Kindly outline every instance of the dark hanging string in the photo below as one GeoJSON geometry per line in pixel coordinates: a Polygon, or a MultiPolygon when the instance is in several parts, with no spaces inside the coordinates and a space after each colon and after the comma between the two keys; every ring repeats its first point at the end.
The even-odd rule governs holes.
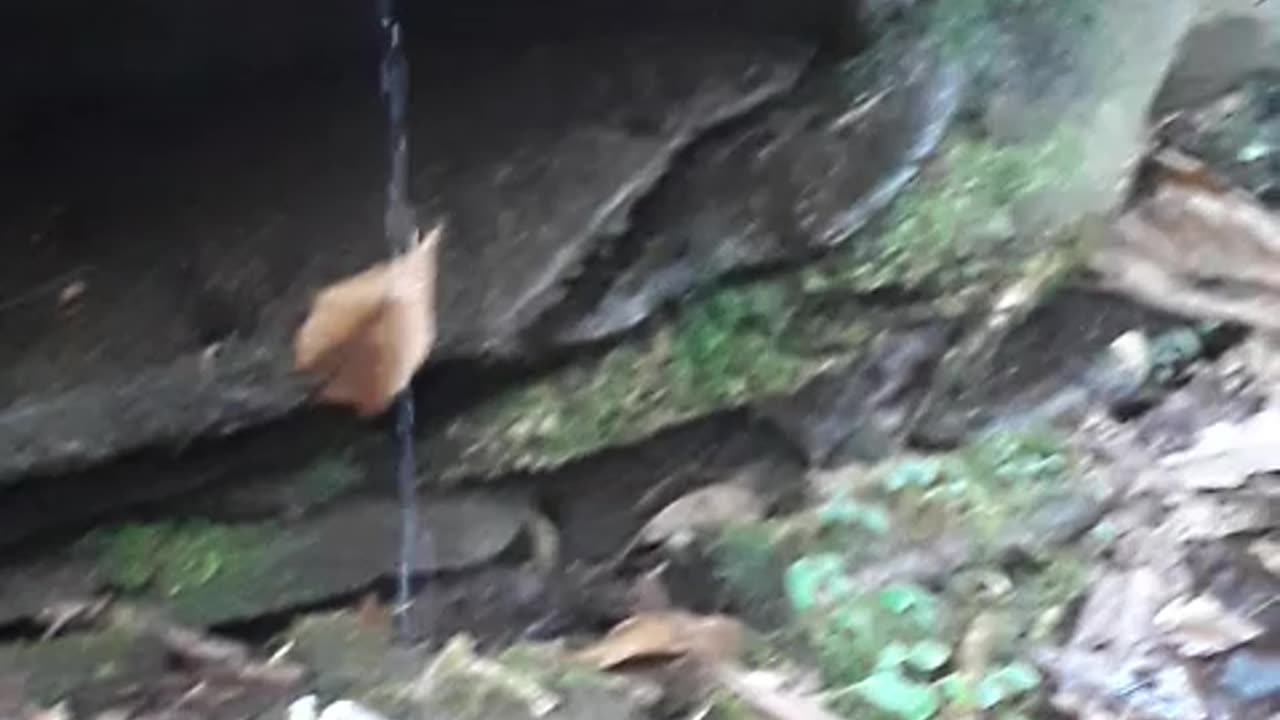
{"type": "MultiPolygon", "coordinates": [[[[382,49],[380,80],[387,113],[388,144],[390,164],[386,189],[384,228],[392,257],[408,251],[416,240],[417,224],[408,196],[408,134],[406,118],[409,89],[409,69],[402,45],[402,29],[395,15],[393,0],[378,0],[382,49]]],[[[411,580],[416,561],[416,548],[420,538],[418,526],[418,505],[414,448],[414,401],[410,389],[405,389],[395,400],[396,479],[401,513],[401,529],[395,607],[398,635],[402,641],[412,641],[414,634],[410,610],[412,598],[411,580]]]]}

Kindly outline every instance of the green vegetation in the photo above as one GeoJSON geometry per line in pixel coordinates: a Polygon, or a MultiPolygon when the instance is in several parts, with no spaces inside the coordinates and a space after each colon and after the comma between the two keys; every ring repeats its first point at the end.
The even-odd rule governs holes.
{"type": "Polygon", "coordinates": [[[1044,638],[1086,583],[1085,564],[1069,552],[1052,550],[1032,563],[1006,571],[996,550],[1001,539],[1068,482],[1075,465],[1062,438],[1042,432],[992,432],[953,452],[894,460],[873,469],[863,480],[795,517],[726,530],[712,547],[718,575],[733,592],[761,604],[770,593],[784,597],[788,616],[774,641],[797,646],[821,670],[829,706],[849,716],[877,720],[930,720],[951,712],[986,711],[988,717],[1013,720],[1033,703],[1042,679],[1036,669],[1017,657],[1026,637],[1044,638]],[[927,544],[958,532],[975,541],[969,561],[936,592],[908,581],[864,588],[861,571],[918,542],[927,544]],[[991,635],[991,656],[977,668],[963,665],[962,640],[980,616],[996,612],[1000,632],[991,635]]]}
{"type": "Polygon", "coordinates": [[[680,318],[672,343],[671,369],[675,395],[692,407],[707,404],[734,403],[745,397],[782,391],[794,386],[805,370],[806,359],[787,350],[786,336],[789,320],[796,305],[780,285],[761,284],[752,287],[729,289],[715,294],[694,306],[680,318]]]}
{"type": "Polygon", "coordinates": [[[166,607],[177,621],[199,623],[260,613],[264,607],[280,607],[291,597],[308,597],[309,586],[298,581],[306,560],[298,552],[315,538],[296,536],[270,525],[226,525],[203,521],[174,523],[133,524],[91,533],[78,546],[95,564],[104,581],[126,593],[146,596],[166,607]]]}
{"type": "Polygon", "coordinates": [[[267,539],[259,529],[232,527],[200,522],[184,524],[151,524],[129,525],[93,536],[88,540],[100,549],[100,567],[111,584],[122,590],[133,592],[152,588],[169,598],[198,590],[220,576],[239,575],[256,569],[261,549],[267,539]]]}
{"type": "Polygon", "coordinates": [[[978,709],[995,712],[994,718],[1012,717],[1041,683],[1040,675],[1031,665],[1004,654],[1007,659],[974,675],[968,668],[954,668],[961,606],[911,583],[893,584],[871,593],[857,589],[850,580],[850,571],[839,556],[823,554],[801,557],[786,572],[787,594],[822,672],[830,706],[848,716],[892,720],[928,720],[939,715],[945,706],[959,711],[978,709]]]}
{"type": "Polygon", "coordinates": [[[615,349],[596,361],[573,367],[498,399],[453,427],[453,435],[465,448],[461,471],[551,467],[608,446],[638,441],[665,427],[723,408],[738,406],[767,395],[795,389],[832,362],[853,357],[875,333],[867,320],[833,328],[822,351],[810,351],[795,340],[793,320],[804,297],[775,282],[766,282],[722,289],[686,308],[675,321],[646,341],[615,349]]]}
{"type": "Polygon", "coordinates": [[[1022,261],[1045,249],[1021,237],[1014,245],[1015,226],[1012,211],[1019,203],[1068,179],[1077,156],[1077,139],[1065,130],[1038,144],[1000,146],[988,141],[966,139],[952,142],[937,160],[930,177],[923,178],[905,192],[891,208],[879,235],[862,241],[835,262],[814,269],[805,277],[808,288],[823,289],[836,286],[867,291],[888,287],[903,287],[948,292],[972,285],[989,285],[1016,272],[1022,261]]]}

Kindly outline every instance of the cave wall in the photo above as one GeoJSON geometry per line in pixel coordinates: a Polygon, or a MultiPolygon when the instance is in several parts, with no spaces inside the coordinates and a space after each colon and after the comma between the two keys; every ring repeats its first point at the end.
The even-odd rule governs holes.
{"type": "MultiPolygon", "coordinates": [[[[352,75],[370,76],[376,43],[375,0],[193,0],[186,2],[154,0],[97,3],[86,0],[25,0],[0,4],[0,105],[11,129],[19,117],[31,119],[68,109],[74,112],[131,97],[168,92],[236,91],[274,83],[303,84],[352,75]]],[[[783,4],[772,0],[558,0],[546,2],[511,0],[402,0],[400,9],[407,25],[411,52],[421,57],[442,44],[498,48],[537,39],[555,38],[564,40],[638,25],[756,31],[810,34],[838,24],[845,0],[792,0],[783,4]]]]}

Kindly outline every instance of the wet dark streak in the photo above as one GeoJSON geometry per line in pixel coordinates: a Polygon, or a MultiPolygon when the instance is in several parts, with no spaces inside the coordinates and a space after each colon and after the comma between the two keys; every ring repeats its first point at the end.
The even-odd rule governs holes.
{"type": "MultiPolygon", "coordinates": [[[[389,167],[386,194],[384,229],[392,256],[409,251],[417,235],[416,219],[408,197],[408,132],[406,120],[409,90],[409,68],[402,44],[403,32],[395,13],[394,0],[378,0],[382,49],[380,83],[387,113],[389,167]]],[[[416,546],[420,539],[417,502],[416,461],[413,446],[415,408],[412,392],[407,390],[400,393],[395,402],[396,417],[394,435],[396,457],[395,471],[401,516],[401,533],[397,571],[395,614],[399,639],[403,642],[411,641],[414,636],[409,610],[412,600],[412,570],[416,562],[416,546]]]]}

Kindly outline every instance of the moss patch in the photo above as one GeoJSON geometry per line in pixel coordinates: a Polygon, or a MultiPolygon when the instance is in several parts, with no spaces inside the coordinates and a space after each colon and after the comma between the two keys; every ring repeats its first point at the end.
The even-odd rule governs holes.
{"type": "Polygon", "coordinates": [[[1001,146],[986,140],[958,139],[949,142],[927,176],[919,179],[891,208],[879,234],[853,246],[837,260],[812,269],[806,276],[806,286],[817,289],[840,287],[869,291],[890,287],[902,287],[942,293],[952,292],[973,285],[993,285],[1016,274],[1022,262],[1047,248],[1016,236],[1014,210],[1019,204],[1063,182],[1072,171],[1078,140],[1065,129],[1041,143],[1001,146]]]}
{"type": "Polygon", "coordinates": [[[260,551],[269,538],[258,528],[238,528],[206,523],[174,524],[159,523],[131,525],[98,534],[90,540],[101,548],[100,566],[109,582],[120,589],[135,592],[148,587],[170,598],[197,591],[217,578],[255,573],[261,565],[260,551]]]}
{"type": "Polygon", "coordinates": [[[105,581],[128,594],[142,596],[166,608],[177,622],[208,624],[260,615],[357,588],[360,582],[369,582],[376,573],[376,566],[356,568],[353,563],[337,563],[331,559],[339,552],[343,539],[322,537],[312,530],[268,524],[228,525],[199,521],[176,523],[133,524],[95,532],[80,542],[79,550],[92,560],[105,581]]]}
{"type": "Polygon", "coordinates": [[[800,320],[806,296],[775,281],[750,285],[723,289],[690,305],[671,323],[641,342],[615,349],[596,361],[575,366],[502,397],[455,422],[438,442],[450,445],[454,451],[427,449],[436,456],[454,454],[462,456],[446,473],[446,478],[556,466],[604,448],[639,441],[667,427],[725,408],[740,406],[771,394],[794,390],[834,362],[854,358],[878,332],[872,319],[837,324],[825,330],[821,349],[809,337],[801,342],[799,327],[812,325],[810,319],[800,320]]]}

